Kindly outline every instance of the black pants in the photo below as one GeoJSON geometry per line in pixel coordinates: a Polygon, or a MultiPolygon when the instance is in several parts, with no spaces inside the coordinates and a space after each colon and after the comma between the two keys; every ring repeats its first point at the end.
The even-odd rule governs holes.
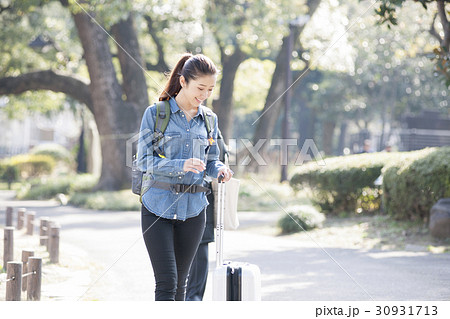
{"type": "Polygon", "coordinates": [[[153,269],[156,283],[155,296],[155,301],[168,300],[174,300],[181,301],[185,300],[186,290],[186,285],[191,264],[198,247],[203,234],[206,220],[204,211],[197,216],[183,221],[172,219],[167,219],[159,217],[150,212],[142,205],[142,228],[144,240],[149,254],[153,269]]]}
{"type": "Polygon", "coordinates": [[[188,282],[186,298],[187,301],[202,301],[205,291],[208,273],[208,243],[204,243],[202,242],[199,246],[191,267],[189,274],[189,278],[188,282]]]}

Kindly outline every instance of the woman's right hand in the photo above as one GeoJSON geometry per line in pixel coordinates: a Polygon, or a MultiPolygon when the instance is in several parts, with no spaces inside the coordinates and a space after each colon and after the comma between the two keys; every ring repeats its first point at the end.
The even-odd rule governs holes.
{"type": "Polygon", "coordinates": [[[206,165],[204,162],[197,158],[191,158],[186,160],[183,166],[183,171],[188,172],[192,172],[197,174],[202,172],[206,169],[206,165]]]}

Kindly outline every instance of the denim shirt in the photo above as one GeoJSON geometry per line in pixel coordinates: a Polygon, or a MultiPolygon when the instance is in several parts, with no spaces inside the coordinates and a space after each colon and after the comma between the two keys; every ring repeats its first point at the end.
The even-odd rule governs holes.
{"type": "MultiPolygon", "coordinates": [[[[154,134],[156,114],[156,104],[149,106],[144,113],[141,123],[137,157],[140,170],[149,174],[150,178],[162,182],[173,184],[196,184],[203,185],[204,172],[196,173],[183,171],[184,164],[187,159],[195,157],[206,163],[206,174],[213,178],[217,177],[219,171],[224,165],[219,159],[219,149],[217,145],[218,125],[217,116],[213,113],[215,127],[211,131],[214,141],[212,145],[208,140],[208,134],[203,114],[199,108],[195,117],[188,122],[185,115],[180,109],[173,97],[169,101],[171,111],[169,123],[164,133],[164,137],[158,144],[164,151],[165,158],[159,157],[154,151],[154,146],[152,142],[154,134]]],[[[185,220],[199,215],[209,203],[204,192],[194,193],[181,193],[177,194],[172,191],[151,187],[142,197],[142,203],[148,210],[158,216],[169,219],[185,220]]]]}

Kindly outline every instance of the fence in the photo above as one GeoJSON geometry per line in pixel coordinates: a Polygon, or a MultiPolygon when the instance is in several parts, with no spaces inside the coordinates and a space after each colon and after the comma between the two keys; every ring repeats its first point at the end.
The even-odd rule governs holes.
{"type": "MultiPolygon", "coordinates": [[[[4,242],[3,265],[7,272],[6,281],[6,301],[16,301],[21,300],[21,291],[27,291],[27,300],[40,300],[41,296],[42,268],[42,258],[34,257],[34,251],[26,250],[22,250],[22,262],[14,261],[14,234],[15,228],[12,226],[14,211],[12,207],[6,207],[6,226],[4,229],[4,242]]],[[[46,246],[49,256],[50,263],[59,263],[59,250],[60,226],[52,221],[47,217],[41,217],[39,225],[39,230],[40,245],[46,246]]],[[[34,229],[37,224],[34,220],[36,213],[32,211],[28,211],[24,208],[19,208],[17,212],[17,230],[22,230],[26,224],[26,234],[30,236],[34,236],[34,229]]]]}

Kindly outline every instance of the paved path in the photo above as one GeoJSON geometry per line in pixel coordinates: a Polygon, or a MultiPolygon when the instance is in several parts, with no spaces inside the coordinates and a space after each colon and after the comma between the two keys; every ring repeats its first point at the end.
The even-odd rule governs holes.
{"type": "MultiPolygon", "coordinates": [[[[302,242],[290,238],[269,236],[258,232],[257,226],[275,222],[280,213],[240,213],[241,226],[239,231],[225,231],[225,259],[250,262],[259,265],[262,275],[262,300],[446,300],[450,300],[450,254],[435,254],[420,252],[387,251],[329,248],[322,248],[313,242],[302,242]]],[[[65,284],[72,286],[62,290],[60,299],[105,300],[154,300],[154,284],[151,266],[140,232],[140,212],[116,212],[87,210],[66,206],[60,206],[50,201],[13,201],[8,198],[8,193],[0,191],[0,225],[4,225],[4,206],[24,207],[37,212],[37,218],[47,216],[61,224],[61,242],[69,247],[61,251],[62,256],[77,251],[83,251],[92,263],[100,266],[88,276],[83,272],[78,280],[72,280],[65,284]]],[[[210,270],[215,266],[214,244],[210,244],[210,270]]],[[[211,300],[211,282],[209,279],[204,300],[211,300]]],[[[50,290],[57,287],[52,287],[47,290],[48,295],[58,293],[50,290]]]]}

